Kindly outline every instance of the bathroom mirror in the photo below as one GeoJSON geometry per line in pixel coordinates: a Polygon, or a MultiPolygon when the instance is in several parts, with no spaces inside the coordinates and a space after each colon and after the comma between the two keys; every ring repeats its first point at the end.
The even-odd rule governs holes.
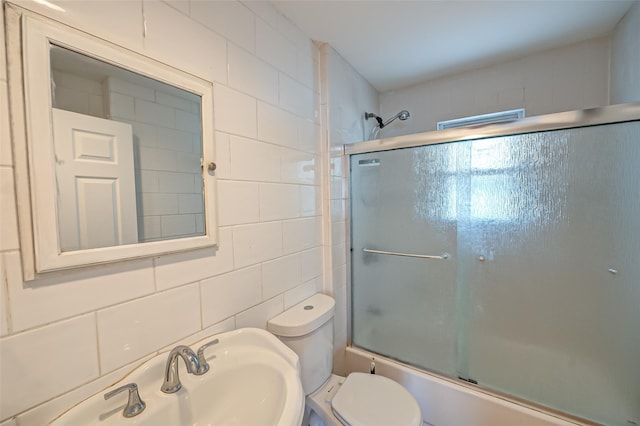
{"type": "MultiPolygon", "coordinates": [[[[171,67],[70,28],[25,14],[22,18],[22,57],[26,137],[34,260],[36,273],[153,255],[213,245],[217,242],[215,207],[215,170],[212,113],[212,84],[171,67]]],[[[21,231],[27,221],[21,218],[21,231]]]]}

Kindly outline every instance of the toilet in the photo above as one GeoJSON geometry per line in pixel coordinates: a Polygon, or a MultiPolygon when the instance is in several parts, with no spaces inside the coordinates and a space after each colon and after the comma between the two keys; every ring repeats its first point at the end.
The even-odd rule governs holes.
{"type": "Polygon", "coordinates": [[[422,416],[419,405],[415,399],[406,389],[396,382],[383,376],[365,373],[351,373],[345,378],[332,374],[333,354],[333,318],[335,310],[335,300],[323,294],[317,294],[292,307],[267,322],[267,328],[298,355],[301,368],[301,381],[306,397],[307,412],[303,424],[315,426],[324,424],[331,426],[343,425],[352,426],[422,426],[422,416]]]}

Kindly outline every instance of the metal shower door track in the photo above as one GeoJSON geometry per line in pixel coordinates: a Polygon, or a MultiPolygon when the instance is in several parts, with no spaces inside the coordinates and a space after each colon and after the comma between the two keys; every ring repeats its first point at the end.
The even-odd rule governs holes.
{"type": "Polygon", "coordinates": [[[530,133],[608,124],[640,120],[640,102],[588,109],[535,116],[518,120],[500,123],[474,126],[414,134],[343,145],[344,154],[348,155],[415,147],[436,144],[482,139],[491,137],[508,136],[530,133]]]}

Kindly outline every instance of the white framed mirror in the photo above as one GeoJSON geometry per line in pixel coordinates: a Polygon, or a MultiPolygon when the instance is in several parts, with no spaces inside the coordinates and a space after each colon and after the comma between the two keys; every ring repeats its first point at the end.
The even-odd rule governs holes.
{"type": "MultiPolygon", "coordinates": [[[[15,165],[24,171],[25,179],[16,179],[19,205],[31,207],[19,209],[21,244],[33,256],[25,255],[25,279],[32,278],[39,273],[217,245],[213,113],[213,84],[209,82],[95,37],[28,13],[23,13],[7,25],[9,31],[19,32],[22,61],[21,84],[24,88],[24,147],[16,146],[17,160],[24,151],[24,165],[15,165]]],[[[20,58],[13,42],[9,54],[20,58]]],[[[12,108],[20,109],[20,102],[12,102],[12,108]]],[[[12,94],[19,91],[15,85],[12,94]]]]}

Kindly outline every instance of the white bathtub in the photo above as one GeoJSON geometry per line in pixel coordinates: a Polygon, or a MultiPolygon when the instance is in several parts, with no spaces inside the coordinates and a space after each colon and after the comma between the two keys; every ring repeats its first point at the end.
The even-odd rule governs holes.
{"type": "Polygon", "coordinates": [[[425,424],[436,426],[515,426],[581,425],[582,423],[538,410],[464,386],[423,371],[409,367],[394,361],[357,348],[347,347],[345,365],[347,372],[362,371],[369,371],[371,358],[375,357],[376,373],[391,378],[404,385],[416,398],[420,404],[425,424]]]}

